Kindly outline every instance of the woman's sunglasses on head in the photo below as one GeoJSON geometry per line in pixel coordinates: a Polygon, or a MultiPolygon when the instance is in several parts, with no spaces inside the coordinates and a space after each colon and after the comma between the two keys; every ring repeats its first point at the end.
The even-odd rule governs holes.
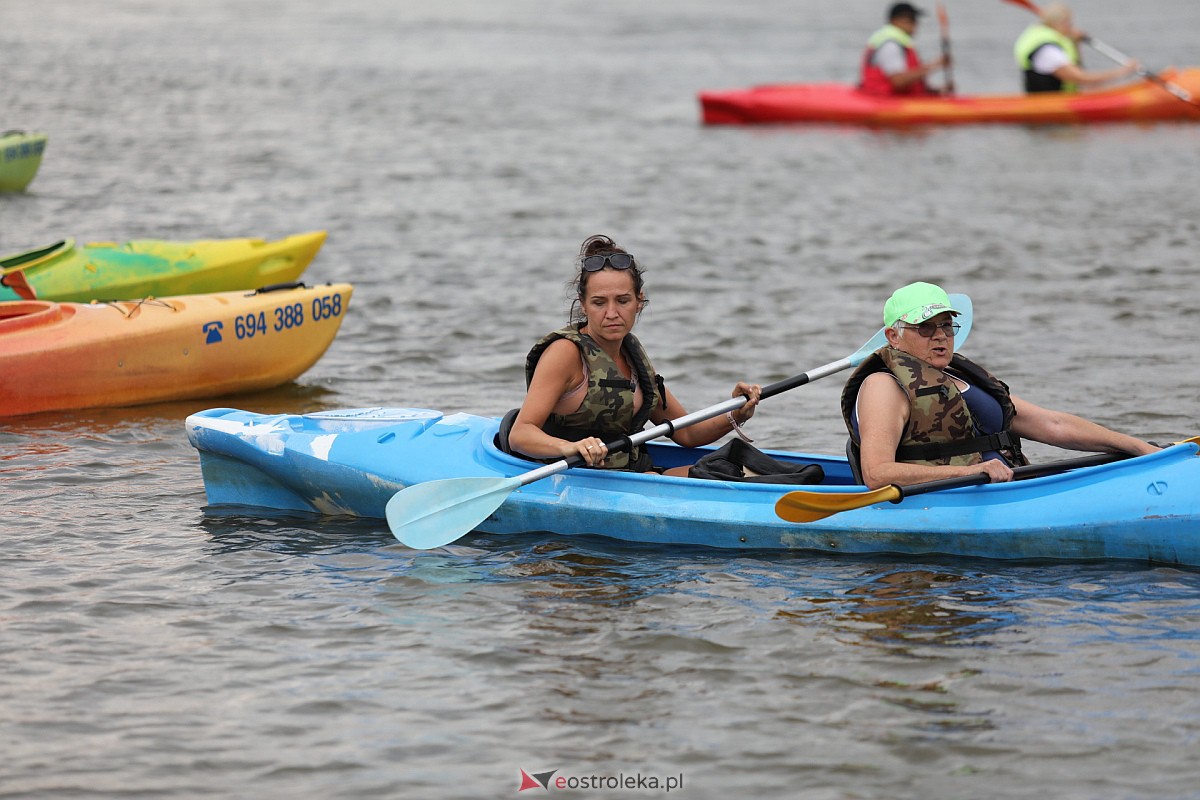
{"type": "Polygon", "coordinates": [[[635,262],[633,256],[627,253],[614,253],[605,255],[593,255],[584,257],[581,261],[583,272],[594,272],[603,269],[606,264],[617,270],[625,270],[631,268],[635,262]]]}

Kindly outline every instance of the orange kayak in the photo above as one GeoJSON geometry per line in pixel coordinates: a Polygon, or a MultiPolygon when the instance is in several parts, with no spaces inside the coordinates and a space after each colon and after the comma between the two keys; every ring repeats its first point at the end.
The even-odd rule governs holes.
{"type": "Polygon", "coordinates": [[[1160,76],[1191,95],[1192,101],[1184,101],[1161,86],[1146,80],[1103,91],[1092,92],[909,98],[868,95],[844,84],[783,84],[728,91],[703,92],[699,96],[704,124],[839,123],[882,127],[997,123],[1050,124],[1058,125],[1119,122],[1200,121],[1200,67],[1165,71],[1160,76]]]}
{"type": "Polygon", "coordinates": [[[60,409],[127,405],[199,398],[266,389],[294,379],[311,367],[331,344],[348,309],[353,287],[344,283],[309,287],[293,284],[250,291],[216,293],[85,304],[36,300],[0,302],[0,417],[60,409]]]}

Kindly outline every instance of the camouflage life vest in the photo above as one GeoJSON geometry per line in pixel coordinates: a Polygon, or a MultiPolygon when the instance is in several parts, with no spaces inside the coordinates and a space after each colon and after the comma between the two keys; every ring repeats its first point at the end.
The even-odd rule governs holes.
{"type": "MultiPolygon", "coordinates": [[[[622,346],[625,357],[634,372],[634,380],[624,378],[615,362],[588,336],[580,332],[579,326],[571,325],[548,334],[537,342],[527,356],[526,365],[527,386],[531,383],[537,364],[546,348],[557,339],[568,339],[579,349],[587,365],[588,379],[585,395],[578,410],[569,414],[551,414],[543,426],[545,433],[570,441],[576,441],[589,436],[596,436],[607,442],[641,431],[649,419],[656,404],[661,404],[665,409],[665,387],[636,336],[628,333],[622,346]],[[643,402],[641,408],[634,412],[634,388],[641,387],[643,402]]],[[[649,471],[653,465],[644,448],[638,445],[630,452],[611,453],[603,468],[649,471]]]]}
{"type": "Polygon", "coordinates": [[[877,372],[889,371],[896,376],[910,403],[909,420],[897,450],[896,460],[907,463],[963,466],[979,463],[984,452],[997,451],[1013,466],[1027,463],[1021,452],[1019,438],[1010,430],[1015,413],[1008,386],[978,365],[958,353],[953,356],[947,371],[938,370],[920,359],[887,345],[868,357],[851,376],[843,391],[841,402],[843,416],[853,441],[859,442],[852,420],[858,394],[864,379],[877,372]],[[1001,431],[980,432],[961,392],[948,372],[959,376],[997,401],[1001,409],[1003,422],[1001,431]]]}

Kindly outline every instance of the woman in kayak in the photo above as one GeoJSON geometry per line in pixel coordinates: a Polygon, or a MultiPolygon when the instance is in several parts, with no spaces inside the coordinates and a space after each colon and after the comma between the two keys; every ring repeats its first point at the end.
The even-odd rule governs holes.
{"type": "MultiPolygon", "coordinates": [[[[632,329],[647,301],[642,272],[636,259],[607,236],[597,235],[584,240],[579,254],[570,324],[541,338],[526,358],[527,395],[507,435],[509,450],[541,460],[581,456],[588,466],[643,472],[656,469],[644,447],[635,447],[632,452],[608,453],[604,443],[640,431],[649,422],[658,424],[688,413],[664,383],[632,329]]],[[[733,431],[742,436],[740,426],[753,416],[761,389],[760,385],[738,382],[731,396],[745,395],[749,401],[738,410],[677,430],[671,438],[684,447],[704,446],[733,431]]],[[[688,466],[665,469],[665,474],[687,476],[688,466]]]]}
{"type": "Polygon", "coordinates": [[[1053,2],[1041,9],[1039,21],[1028,27],[1019,37],[1014,46],[1014,56],[1022,72],[1026,93],[1053,92],[1075,92],[1082,86],[1093,86],[1133,75],[1139,68],[1138,62],[1132,61],[1106,71],[1088,71],[1083,69],[1077,43],[1087,38],[1084,32],[1074,27],[1071,9],[1064,3],[1053,2]]]}
{"type": "Polygon", "coordinates": [[[1156,451],[1157,446],[1064,412],[1045,409],[1011,394],[1007,385],[973,362],[954,352],[955,317],[958,313],[941,287],[919,281],[896,290],[883,307],[888,344],[867,358],[850,377],[842,394],[842,411],[853,442],[857,445],[863,483],[873,490],[890,484],[903,485],[985,472],[994,483],[1012,480],[1014,466],[1027,463],[1021,453],[1021,437],[1072,450],[1140,455],[1156,451]]]}

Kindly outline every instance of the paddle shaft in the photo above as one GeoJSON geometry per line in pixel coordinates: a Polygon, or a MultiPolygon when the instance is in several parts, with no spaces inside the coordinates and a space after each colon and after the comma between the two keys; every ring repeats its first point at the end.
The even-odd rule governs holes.
{"type": "MultiPolygon", "coordinates": [[[[985,472],[972,475],[938,480],[904,486],[892,484],[871,491],[850,493],[823,493],[800,491],[789,492],[777,501],[775,509],[779,517],[790,522],[813,522],[832,515],[885,502],[900,503],[904,498],[929,493],[991,483],[991,478],[985,472]]],[[[1097,466],[1133,457],[1127,454],[1099,454],[1039,465],[1019,467],[1014,470],[1014,478],[1035,478],[1079,468],[1097,466]]]]}
{"type": "MultiPolygon", "coordinates": [[[[676,431],[740,408],[749,400],[744,396],[739,396],[701,410],[687,414],[604,444],[609,452],[622,452],[660,436],[671,435],[676,431]]],[[[766,399],[848,368],[855,364],[851,356],[767,386],[761,390],[760,399],[766,399]]],[[[570,468],[584,465],[586,461],[578,454],[526,473],[521,477],[519,485],[523,486],[570,468]]]]}
{"type": "MultiPolygon", "coordinates": [[[[1177,98],[1192,105],[1200,106],[1192,97],[1190,92],[1184,88],[1162,78],[1158,75],[1140,66],[1136,72],[1138,76],[1159,86],[1177,98]]],[[[1113,47],[1089,35],[1083,37],[1082,41],[1090,45],[1099,52],[1117,63],[1124,65],[1132,61],[1130,57],[1113,47]]],[[[1005,0],[1005,2],[1022,7],[1041,17],[1041,9],[1029,0],[1005,0]]]]}
{"type": "Polygon", "coordinates": [[[946,63],[943,68],[945,76],[945,90],[947,94],[953,95],[955,91],[951,61],[951,44],[949,30],[948,16],[944,5],[937,3],[937,13],[941,38],[941,50],[946,63]]]}
{"type": "MultiPolygon", "coordinates": [[[[453,478],[415,484],[395,493],[387,504],[386,511],[389,527],[400,542],[416,549],[430,549],[446,545],[475,528],[498,508],[515,489],[586,462],[576,454],[570,457],[511,478],[453,478]]],[[[609,443],[608,451],[621,451],[646,441],[741,407],[748,401],[745,396],[738,396],[704,410],[689,414],[609,443]]],[[[886,332],[881,330],[849,357],[766,387],[759,396],[769,397],[862,362],[871,353],[886,343],[886,332]]],[[[961,295],[965,330],[970,325],[970,299],[961,295]]]]}
{"type": "MultiPolygon", "coordinates": [[[[1041,477],[1079,468],[1097,466],[1130,458],[1134,456],[1124,453],[1105,453],[1041,464],[1017,467],[1013,469],[1013,480],[1041,477]]],[[[991,483],[991,477],[985,473],[977,473],[972,475],[942,479],[905,486],[891,485],[899,494],[889,502],[900,503],[904,498],[933,492],[991,483]]]]}
{"type": "MultiPolygon", "coordinates": [[[[1162,78],[1158,75],[1140,66],[1135,73],[1140,77],[1158,85],[1177,98],[1190,104],[1200,106],[1192,97],[1190,92],[1184,88],[1162,78]]],[[[1091,36],[1085,36],[1083,40],[1099,52],[1115,62],[1123,65],[1129,63],[1132,59],[1117,49],[1091,36]]]]}

